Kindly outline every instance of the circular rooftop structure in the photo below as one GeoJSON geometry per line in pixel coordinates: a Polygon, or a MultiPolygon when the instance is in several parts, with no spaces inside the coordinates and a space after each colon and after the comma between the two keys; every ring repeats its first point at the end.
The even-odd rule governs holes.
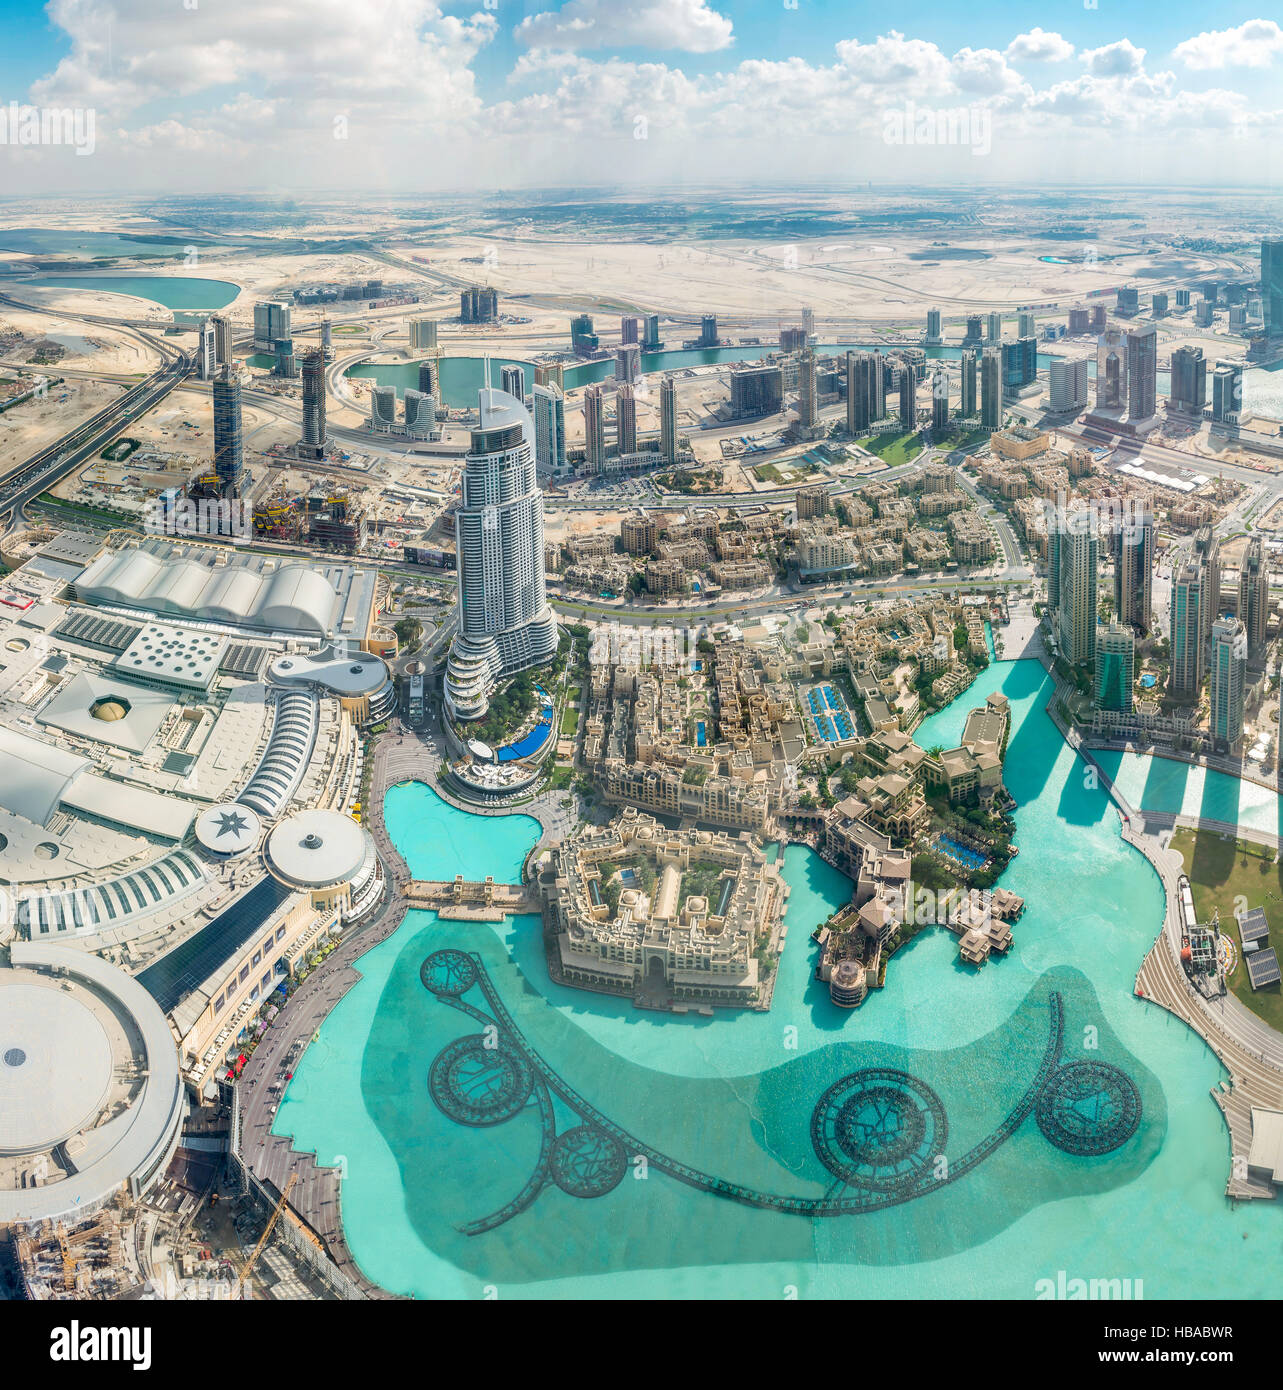
{"type": "Polygon", "coordinates": [[[131,977],[96,956],[68,947],[12,942],[9,963],[0,967],[0,1222],[29,1227],[47,1219],[84,1218],[114,1198],[124,1185],[138,1197],[164,1168],[176,1144],[184,1110],[175,1043],[167,1021],[153,998],[131,977]]]}
{"type": "Polygon", "coordinates": [[[237,803],[220,803],[208,808],[200,815],[195,824],[196,839],[202,848],[213,855],[229,857],[247,852],[258,844],[261,832],[261,822],[257,813],[247,806],[237,803]]]}
{"type": "Polygon", "coordinates": [[[367,832],[351,818],[337,811],[314,809],[299,812],[286,818],[270,832],[267,842],[267,856],[274,873],[285,882],[303,889],[317,889],[354,880],[372,851],[372,842],[367,832]]]}
{"type": "Polygon", "coordinates": [[[381,657],[364,651],[343,651],[330,647],[314,653],[288,653],[277,658],[269,668],[272,679],[282,684],[303,683],[320,686],[337,696],[351,698],[371,696],[380,691],[389,678],[389,668],[381,657]]]}
{"type": "Polygon", "coordinates": [[[92,1127],[99,1117],[112,1077],[112,1048],[103,1023],[89,1004],[72,993],[63,992],[34,978],[10,980],[0,991],[0,1134],[4,1148],[12,1154],[30,1154],[52,1149],[78,1132],[92,1127]]]}

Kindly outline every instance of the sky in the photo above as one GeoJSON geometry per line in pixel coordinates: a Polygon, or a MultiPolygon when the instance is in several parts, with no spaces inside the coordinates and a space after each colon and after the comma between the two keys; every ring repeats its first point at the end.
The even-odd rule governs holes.
{"type": "Polygon", "coordinates": [[[1283,28],[1258,3],[1220,7],[1177,0],[1026,0],[868,3],[864,0],[224,0],[52,0],[40,10],[28,0],[0,0],[0,194],[354,190],[393,193],[587,185],[701,187],[716,183],[1047,184],[1279,184],[1283,177],[1283,28]],[[59,144],[48,122],[39,142],[27,108],[76,116],[59,144]]]}

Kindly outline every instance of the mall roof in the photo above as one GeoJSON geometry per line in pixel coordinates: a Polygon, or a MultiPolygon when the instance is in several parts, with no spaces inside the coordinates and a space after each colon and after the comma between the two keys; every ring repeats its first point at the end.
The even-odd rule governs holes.
{"type": "Polygon", "coordinates": [[[360,650],[351,651],[332,645],[314,653],[289,653],[276,659],[269,668],[271,677],[280,682],[313,682],[340,696],[361,696],[375,693],[388,680],[388,667],[380,657],[360,650]]]}
{"type": "Polygon", "coordinates": [[[124,681],[107,679],[93,672],[81,671],[58,690],[36,717],[39,723],[91,740],[136,753],[142,752],[152,740],[174,703],[168,694],[124,681]]]}
{"type": "Polygon", "coordinates": [[[335,587],[322,573],[307,564],[275,558],[238,556],[223,550],[156,551],[139,547],[101,556],[88,567],[77,584],[77,595],[83,600],[102,605],[144,609],[177,618],[325,637],[332,633],[341,601],[335,587]]]}
{"type": "Polygon", "coordinates": [[[369,834],[350,817],[334,810],[310,809],[288,816],[273,829],[267,840],[267,852],[272,867],[283,878],[300,888],[317,888],[353,879],[360,869],[370,848],[369,834]]]}
{"type": "Polygon", "coordinates": [[[40,826],[47,826],[63,797],[77,777],[90,766],[88,759],[42,742],[28,735],[0,726],[0,806],[40,826]]]}

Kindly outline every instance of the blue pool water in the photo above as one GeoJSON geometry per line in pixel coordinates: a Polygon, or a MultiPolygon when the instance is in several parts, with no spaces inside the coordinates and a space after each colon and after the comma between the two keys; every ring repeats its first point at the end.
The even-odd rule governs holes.
{"type": "MultiPolygon", "coordinates": [[[[894,956],[882,988],[850,1014],[833,1008],[815,973],[810,930],[850,897],[851,882],[803,846],[786,849],[787,933],[771,1010],[705,1018],[638,1012],[628,1001],[564,988],[548,980],[539,920],[513,917],[500,925],[440,922],[432,913],[411,913],[397,933],[359,959],[362,980],[344,997],[304,1056],[273,1126],[323,1163],[345,1162],[341,1204],[349,1246],[367,1275],[391,1289],[420,1297],[478,1297],[493,1284],[507,1297],[778,1297],[785,1286],[805,1297],[1033,1297],[1038,1279],[1126,1274],[1144,1281],[1144,1297],[1273,1297],[1283,1217],[1276,1202],[1230,1207],[1223,1196],[1227,1156],[1224,1123],[1207,1092],[1224,1074],[1212,1053],[1177,1019],[1133,995],[1134,974],[1162,919],[1162,890],[1147,862],[1120,839],[1117,814],[1043,712],[1053,687],[1035,661],[993,663],[962,698],[921,726],[918,743],[954,746],[967,710],[998,689],[1010,699],[1013,723],[1005,777],[1015,797],[1019,856],[1001,881],[1028,902],[1009,955],[978,972],[960,970],[954,937],[928,928],[894,956]],[[651,1172],[587,1201],[548,1183],[522,1213],[475,1237],[458,1229],[513,1201],[539,1162],[541,1123],[534,1107],[488,1128],[454,1124],[428,1094],[454,1040],[476,1036],[479,1024],[424,988],[419,967],[443,947],[469,953],[522,1037],[566,1092],[660,1152],[727,1179],[777,1193],[826,1191],[810,1140],[810,1118],[829,1086],[867,1065],[902,1068],[936,1093],[948,1117],[951,1154],[993,1130],[1046,1043],[1050,991],[1063,1001],[1065,1062],[1074,1061],[1090,1023],[1100,1059],[1130,1075],[1142,1105],[1135,1135],[1106,1156],[1074,1159],[1051,1147],[1030,1117],[975,1169],[924,1196],[878,1212],[822,1220],[750,1208],[651,1172]]],[[[420,878],[480,873],[514,881],[538,828],[525,817],[469,817],[421,788],[391,788],[384,807],[389,830],[420,878]]],[[[579,1123],[558,1099],[552,1119],[559,1137],[579,1123]]],[[[1146,782],[1148,758],[1119,771],[1146,782]]],[[[471,1078],[478,1087],[500,1082],[494,1067],[471,1078]]],[[[481,986],[465,983],[467,1004],[482,1006],[481,986]]]]}
{"type": "Polygon", "coordinates": [[[958,842],[952,837],[942,834],[937,837],[936,843],[941,852],[963,864],[973,868],[983,867],[987,862],[986,856],[958,842]]]}
{"type": "Polygon", "coordinates": [[[1142,687],[1147,689],[1151,689],[1155,687],[1157,683],[1157,676],[1153,673],[1146,673],[1141,675],[1139,682],[1142,687]]]}
{"type": "Polygon", "coordinates": [[[695,731],[696,743],[697,747],[705,747],[707,742],[706,733],[706,727],[704,721],[700,721],[696,723],[695,731]]]}

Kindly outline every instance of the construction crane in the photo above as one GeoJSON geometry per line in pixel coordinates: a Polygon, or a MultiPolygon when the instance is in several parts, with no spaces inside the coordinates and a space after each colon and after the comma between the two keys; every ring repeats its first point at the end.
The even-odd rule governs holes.
{"type": "Polygon", "coordinates": [[[237,1283],[237,1295],[239,1296],[252,1270],[269,1239],[288,1199],[290,1193],[298,1178],[298,1174],[295,1170],[290,1176],[280,1198],[270,1216],[259,1240],[250,1256],[241,1269],[237,1283]]]}

